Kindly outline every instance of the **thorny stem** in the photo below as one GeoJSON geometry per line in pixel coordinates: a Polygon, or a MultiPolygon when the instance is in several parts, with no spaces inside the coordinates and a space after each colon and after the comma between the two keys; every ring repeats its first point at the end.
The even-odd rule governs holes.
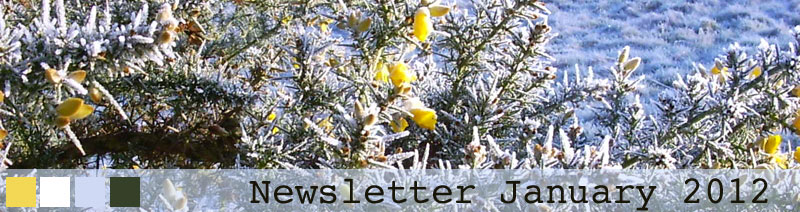
{"type": "Polygon", "coordinates": [[[262,34],[257,38],[250,41],[240,48],[237,49],[232,53],[223,58],[220,62],[220,64],[225,64],[233,58],[237,56],[242,52],[243,52],[249,48],[256,44],[260,41],[277,34],[278,30],[283,26],[280,23],[274,27],[266,32],[262,34]]]}
{"type": "MultiPolygon", "coordinates": [[[[456,94],[460,94],[462,86],[461,85],[466,76],[467,69],[474,59],[476,57],[484,50],[486,44],[493,40],[497,34],[501,31],[510,20],[515,17],[511,15],[503,16],[503,20],[498,24],[493,27],[491,32],[475,47],[473,52],[465,56],[467,57],[458,61],[456,65],[457,74],[451,88],[451,93],[456,94]]],[[[449,102],[450,108],[456,105],[456,99],[454,98],[449,102]]],[[[521,8],[524,4],[519,3],[514,6],[513,10],[517,10],[521,8]]]]}
{"type": "MultiPolygon", "coordinates": [[[[704,120],[708,116],[724,111],[725,107],[724,105],[720,105],[713,108],[700,113],[692,117],[691,119],[675,128],[663,136],[658,138],[658,140],[663,141],[672,139],[679,134],[681,130],[690,130],[693,125],[699,122],[704,120]]],[[[749,90],[754,88],[761,83],[767,81],[766,77],[762,76],[748,83],[743,86],[740,93],[744,93],[749,90]]],[[[783,64],[778,64],[777,66],[769,70],[770,72],[776,70],[781,70],[785,68],[783,64]]],[[[707,142],[703,144],[703,150],[698,157],[700,159],[705,152],[708,147],[708,143],[707,142]]],[[[782,121],[778,121],[786,128],[792,128],[788,126],[791,126],[782,121]]],[[[780,78],[788,72],[780,72],[776,78],[780,78]]],[[[699,159],[695,158],[696,159],[691,162],[694,163],[699,159]]]]}

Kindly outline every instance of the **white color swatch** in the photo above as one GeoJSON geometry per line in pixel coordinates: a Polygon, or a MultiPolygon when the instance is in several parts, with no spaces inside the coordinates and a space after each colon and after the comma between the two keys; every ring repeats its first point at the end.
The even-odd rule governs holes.
{"type": "Polygon", "coordinates": [[[40,203],[39,207],[70,207],[70,177],[40,177],[40,203]]]}

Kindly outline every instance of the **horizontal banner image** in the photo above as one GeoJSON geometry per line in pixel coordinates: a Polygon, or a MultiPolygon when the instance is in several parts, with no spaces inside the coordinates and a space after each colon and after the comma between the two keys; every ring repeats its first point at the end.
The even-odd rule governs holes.
{"type": "Polygon", "coordinates": [[[581,0],[0,0],[0,211],[526,211],[800,211],[800,55],[800,0],[581,0]]]}
{"type": "Polygon", "coordinates": [[[420,211],[561,211],[565,210],[616,211],[691,211],[704,210],[773,211],[793,210],[800,205],[799,173],[788,171],[751,170],[9,170],[0,186],[7,208],[25,207],[56,208],[73,211],[94,210],[201,211],[262,211],[266,210],[385,211],[407,210],[420,211]]]}

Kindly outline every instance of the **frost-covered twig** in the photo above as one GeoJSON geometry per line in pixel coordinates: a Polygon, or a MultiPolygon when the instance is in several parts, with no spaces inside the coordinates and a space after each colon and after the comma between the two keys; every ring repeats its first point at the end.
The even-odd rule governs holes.
{"type": "Polygon", "coordinates": [[[75,146],[79,151],[81,154],[82,155],[86,155],[86,154],[81,143],[81,142],[74,133],[69,126],[65,126],[64,131],[67,135],[68,137],[75,146]]]}

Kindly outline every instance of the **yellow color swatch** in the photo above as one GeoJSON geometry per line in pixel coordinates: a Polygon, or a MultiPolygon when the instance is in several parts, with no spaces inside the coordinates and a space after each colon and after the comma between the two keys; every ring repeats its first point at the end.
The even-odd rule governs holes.
{"type": "Polygon", "coordinates": [[[6,207],[36,207],[36,177],[6,177],[6,207]]]}

